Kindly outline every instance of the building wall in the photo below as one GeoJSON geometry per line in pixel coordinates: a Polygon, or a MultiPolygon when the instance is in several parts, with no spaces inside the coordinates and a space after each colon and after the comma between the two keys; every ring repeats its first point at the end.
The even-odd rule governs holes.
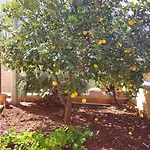
{"type": "Polygon", "coordinates": [[[1,91],[4,92],[9,92],[10,94],[11,90],[11,72],[9,70],[8,71],[6,67],[2,66],[1,67],[1,91]]]}

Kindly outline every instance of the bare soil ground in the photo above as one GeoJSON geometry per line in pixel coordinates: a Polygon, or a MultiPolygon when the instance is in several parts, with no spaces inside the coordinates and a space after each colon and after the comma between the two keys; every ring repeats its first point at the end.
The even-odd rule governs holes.
{"type": "MultiPolygon", "coordinates": [[[[135,113],[128,111],[125,109],[117,109],[113,106],[107,106],[85,105],[81,105],[73,104],[71,123],[76,126],[81,125],[88,123],[91,130],[95,131],[99,131],[97,135],[91,137],[84,143],[86,150],[150,150],[150,120],[136,116],[135,113]],[[129,132],[132,132],[132,135],[129,135],[129,132]],[[96,117],[99,120],[95,120],[96,117]]],[[[55,127],[63,125],[64,111],[64,107],[60,104],[56,102],[48,102],[50,103],[45,102],[35,103],[27,102],[23,102],[14,106],[10,106],[10,108],[4,110],[0,115],[0,135],[7,134],[10,128],[14,127],[17,132],[28,129],[35,130],[42,129],[43,131],[50,132],[54,126],[55,127]]]]}

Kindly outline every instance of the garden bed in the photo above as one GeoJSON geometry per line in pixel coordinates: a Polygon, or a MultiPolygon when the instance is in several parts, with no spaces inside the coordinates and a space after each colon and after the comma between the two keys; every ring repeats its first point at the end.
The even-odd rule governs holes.
{"type": "MultiPolygon", "coordinates": [[[[71,124],[76,126],[83,125],[88,123],[91,130],[94,131],[99,132],[98,135],[89,138],[85,144],[86,150],[101,150],[99,149],[108,150],[122,150],[120,149],[127,150],[131,149],[142,150],[150,150],[150,120],[136,116],[134,112],[126,109],[117,109],[113,106],[107,106],[85,105],[80,105],[74,104],[72,112],[71,124]],[[130,131],[133,135],[128,135],[130,131]]],[[[0,135],[7,134],[11,127],[15,127],[15,131],[18,132],[22,130],[30,129],[33,130],[37,130],[41,129],[46,132],[51,132],[54,127],[59,127],[63,125],[64,111],[64,107],[60,103],[56,102],[48,102],[44,102],[36,103],[27,102],[23,102],[15,106],[11,106],[9,109],[5,109],[0,115],[0,135]]]]}

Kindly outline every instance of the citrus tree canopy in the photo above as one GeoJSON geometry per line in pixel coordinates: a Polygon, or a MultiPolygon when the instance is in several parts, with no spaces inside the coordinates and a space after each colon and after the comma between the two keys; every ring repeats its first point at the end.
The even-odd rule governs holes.
{"type": "Polygon", "coordinates": [[[112,0],[52,0],[17,0],[17,2],[10,2],[3,6],[1,16],[0,29],[2,37],[1,40],[2,61],[9,67],[18,71],[33,72],[36,70],[47,72],[53,77],[52,84],[58,88],[60,98],[64,94],[68,94],[73,98],[85,90],[86,85],[89,79],[94,79],[98,85],[102,85],[109,89],[117,88],[121,92],[123,87],[125,87],[125,91],[128,96],[135,96],[143,81],[143,73],[146,73],[150,71],[150,44],[149,40],[150,32],[150,11],[150,3],[146,0],[140,0],[137,2],[132,2],[120,0],[116,1],[112,0]],[[18,21],[18,28],[14,29],[13,24],[14,19],[18,21]],[[7,37],[3,36],[7,33],[7,37]]]}

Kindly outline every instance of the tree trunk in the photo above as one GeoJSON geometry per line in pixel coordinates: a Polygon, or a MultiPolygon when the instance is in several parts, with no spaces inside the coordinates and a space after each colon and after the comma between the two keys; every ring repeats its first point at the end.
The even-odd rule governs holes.
{"type": "MultiPolygon", "coordinates": [[[[72,106],[72,98],[69,96],[68,95],[67,102],[65,109],[65,115],[64,122],[65,124],[69,124],[71,120],[71,116],[72,106]]],[[[69,82],[72,83],[73,83],[73,75],[72,71],[69,71],[69,82]]]]}
{"type": "MultiPolygon", "coordinates": [[[[69,96],[68,95],[67,102],[66,101],[62,96],[61,85],[57,76],[55,73],[56,72],[53,72],[54,78],[57,82],[57,87],[58,95],[62,103],[65,107],[65,113],[64,122],[65,124],[69,124],[71,119],[71,115],[72,105],[72,98],[69,96]]],[[[73,79],[73,75],[71,70],[69,73],[69,74],[68,78],[70,83],[72,83],[73,79]]]]}
{"type": "Polygon", "coordinates": [[[61,92],[61,88],[57,75],[56,76],[55,72],[53,72],[54,79],[57,81],[57,89],[58,95],[63,105],[66,107],[66,102],[63,97],[61,92]]]}
{"type": "Polygon", "coordinates": [[[70,96],[67,100],[67,104],[65,108],[65,114],[64,123],[68,125],[69,124],[71,120],[71,116],[72,104],[72,99],[70,96]]]}
{"type": "Polygon", "coordinates": [[[116,96],[115,87],[113,86],[112,85],[111,90],[112,90],[115,103],[118,104],[118,102],[116,96]]]}

